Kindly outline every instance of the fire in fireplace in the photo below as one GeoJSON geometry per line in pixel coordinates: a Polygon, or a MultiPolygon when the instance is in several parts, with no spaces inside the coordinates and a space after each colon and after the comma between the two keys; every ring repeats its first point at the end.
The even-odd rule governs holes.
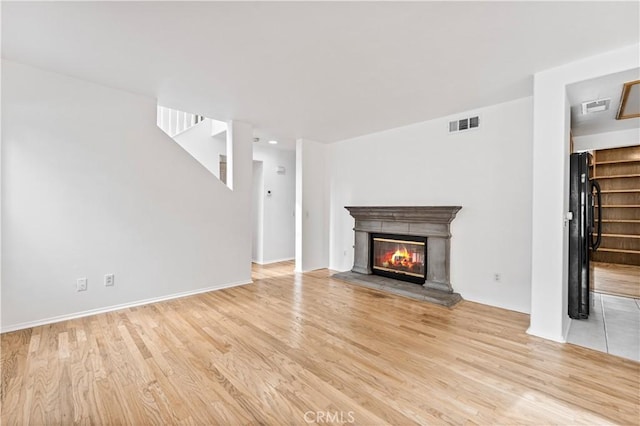
{"type": "Polygon", "coordinates": [[[377,234],[371,233],[370,247],[372,271],[375,274],[419,284],[425,283],[426,279],[426,237],[417,236],[386,234],[377,234]]]}

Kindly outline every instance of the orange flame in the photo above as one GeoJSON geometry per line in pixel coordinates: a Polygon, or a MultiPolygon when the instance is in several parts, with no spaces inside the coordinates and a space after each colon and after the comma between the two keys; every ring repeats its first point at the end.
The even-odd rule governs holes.
{"type": "Polygon", "coordinates": [[[397,266],[411,267],[414,264],[412,256],[406,248],[402,247],[394,252],[388,252],[383,258],[383,264],[397,266]]]}

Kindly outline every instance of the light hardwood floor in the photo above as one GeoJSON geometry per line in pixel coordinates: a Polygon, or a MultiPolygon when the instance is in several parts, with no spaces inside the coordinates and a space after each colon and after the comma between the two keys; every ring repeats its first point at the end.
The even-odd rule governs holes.
{"type": "Polygon", "coordinates": [[[310,419],[337,423],[378,424],[633,424],[639,423],[639,386],[640,364],[584,348],[560,344],[527,335],[528,315],[464,301],[451,309],[386,294],[331,279],[327,270],[293,275],[291,263],[254,268],[255,284],[20,331],[2,335],[2,424],[266,424],[305,424],[310,419]]]}
{"type": "Polygon", "coordinates": [[[592,289],[596,292],[626,297],[640,298],[640,266],[603,263],[599,262],[590,262],[591,269],[592,289]]]}

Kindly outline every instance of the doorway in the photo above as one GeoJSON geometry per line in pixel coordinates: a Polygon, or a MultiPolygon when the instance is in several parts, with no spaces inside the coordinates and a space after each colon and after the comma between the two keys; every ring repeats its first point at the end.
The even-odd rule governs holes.
{"type": "Polygon", "coordinates": [[[572,320],[567,338],[567,342],[630,359],[640,362],[640,148],[637,137],[640,126],[640,118],[616,119],[623,86],[626,82],[636,80],[640,72],[639,68],[576,83],[567,86],[567,96],[571,105],[571,152],[590,152],[589,179],[598,182],[600,189],[600,197],[593,197],[594,228],[600,228],[601,242],[597,249],[589,252],[589,314],[587,319],[572,320]],[[588,112],[588,105],[608,105],[593,113],[588,112]]]}

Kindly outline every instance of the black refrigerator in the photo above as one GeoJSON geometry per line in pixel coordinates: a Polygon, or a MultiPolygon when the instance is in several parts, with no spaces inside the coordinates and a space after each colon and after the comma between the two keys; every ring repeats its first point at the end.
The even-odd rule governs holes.
{"type": "Polygon", "coordinates": [[[602,218],[600,186],[596,180],[590,179],[589,170],[591,155],[587,152],[571,154],[570,159],[570,204],[569,209],[572,214],[572,218],[569,222],[569,279],[568,302],[568,315],[574,319],[588,319],[590,302],[589,288],[590,284],[589,253],[599,247],[601,239],[601,222],[602,218]]]}

